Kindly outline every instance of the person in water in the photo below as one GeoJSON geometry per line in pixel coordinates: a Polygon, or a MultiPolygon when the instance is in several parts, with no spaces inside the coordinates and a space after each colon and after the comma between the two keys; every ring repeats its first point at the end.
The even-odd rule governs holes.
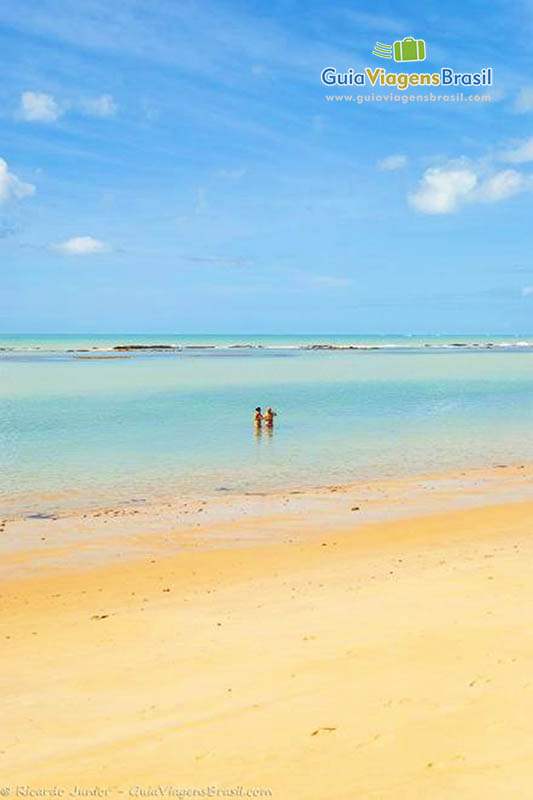
{"type": "Polygon", "coordinates": [[[254,423],[255,427],[261,427],[261,425],[263,418],[261,407],[256,407],[254,417],[254,423]]]}
{"type": "Polygon", "coordinates": [[[267,428],[273,428],[274,418],[278,414],[269,406],[263,416],[267,428]]]}

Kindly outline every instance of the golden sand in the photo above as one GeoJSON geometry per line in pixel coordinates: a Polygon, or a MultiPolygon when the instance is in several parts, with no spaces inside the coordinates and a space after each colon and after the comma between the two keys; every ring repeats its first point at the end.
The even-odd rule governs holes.
{"type": "MultiPolygon", "coordinates": [[[[439,487],[446,506],[398,519],[360,520],[354,498],[365,493],[342,488],[314,498],[267,499],[232,518],[228,498],[215,526],[151,529],[131,515],[95,511],[90,533],[83,526],[88,518],[69,519],[77,537],[52,546],[36,571],[39,540],[68,525],[63,519],[36,521],[22,548],[7,555],[8,572],[1,589],[2,690],[1,783],[13,796],[60,789],[65,797],[91,791],[105,797],[180,796],[179,790],[204,790],[204,796],[265,796],[287,800],[524,798],[533,796],[533,727],[531,539],[532,501],[491,504],[487,493],[475,507],[450,509],[452,489],[439,487]],[[105,519],[113,517],[122,527],[98,539],[105,519]],[[85,552],[80,562],[71,554],[85,552]]],[[[399,484],[381,499],[381,511],[392,503],[399,484]]],[[[191,514],[202,516],[201,503],[192,504],[191,514]]]]}

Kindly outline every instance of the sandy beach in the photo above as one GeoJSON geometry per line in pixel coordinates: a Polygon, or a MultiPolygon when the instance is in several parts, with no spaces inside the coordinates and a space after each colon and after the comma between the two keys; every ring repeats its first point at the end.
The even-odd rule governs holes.
{"type": "Polygon", "coordinates": [[[533,1],[514,3],[239,2],[235,0],[25,0],[0,2],[2,79],[0,129],[0,799],[184,800],[188,798],[270,798],[274,800],[533,800],[533,83],[531,65],[533,1]]]}
{"type": "Polygon", "coordinates": [[[346,798],[527,798],[533,792],[533,685],[529,674],[533,650],[530,621],[533,610],[530,576],[533,469],[526,464],[492,469],[286,494],[174,499],[167,502],[78,510],[45,518],[2,516],[2,699],[4,722],[0,748],[2,786],[14,796],[269,796],[283,800],[342,800],[346,798]]]}

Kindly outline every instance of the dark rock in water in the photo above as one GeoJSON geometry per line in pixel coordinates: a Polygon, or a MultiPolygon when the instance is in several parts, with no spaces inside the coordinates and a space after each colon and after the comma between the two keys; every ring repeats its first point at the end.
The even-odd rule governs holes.
{"type": "Polygon", "coordinates": [[[178,350],[182,348],[172,345],[161,344],[147,345],[137,345],[118,345],[113,347],[113,350],[117,351],[146,350],[166,350],[164,351],[173,350],[178,350]]]}
{"type": "Polygon", "coordinates": [[[357,351],[380,350],[380,346],[376,345],[345,345],[323,344],[313,344],[311,345],[302,345],[299,349],[305,350],[348,351],[357,351]]]}

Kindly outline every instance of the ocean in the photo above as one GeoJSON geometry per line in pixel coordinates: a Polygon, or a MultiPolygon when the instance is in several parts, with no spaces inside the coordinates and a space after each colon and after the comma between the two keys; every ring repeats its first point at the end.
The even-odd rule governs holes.
{"type": "Polygon", "coordinates": [[[105,335],[0,335],[0,442],[3,457],[0,484],[4,508],[19,510],[34,507],[36,496],[49,507],[163,498],[173,495],[303,488],[533,460],[533,337],[488,336],[202,336],[109,334],[105,335]],[[273,432],[253,430],[253,413],[256,405],[274,407],[278,414],[273,432]],[[163,350],[113,348],[163,345],[163,350]]]}

